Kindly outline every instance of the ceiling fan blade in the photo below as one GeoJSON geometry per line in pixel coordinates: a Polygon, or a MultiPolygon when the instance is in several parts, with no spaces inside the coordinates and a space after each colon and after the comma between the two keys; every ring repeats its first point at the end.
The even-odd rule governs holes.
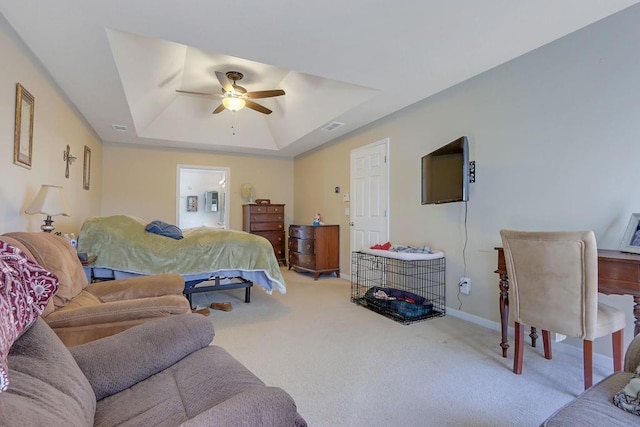
{"type": "Polygon", "coordinates": [[[222,103],[211,113],[213,114],[217,114],[221,112],[226,109],[222,103]]]}
{"type": "Polygon", "coordinates": [[[285,91],[280,89],[275,89],[277,90],[271,90],[257,91],[247,92],[245,95],[246,97],[254,99],[263,98],[273,97],[285,95],[285,91]]]}
{"type": "Polygon", "coordinates": [[[225,92],[229,92],[233,91],[233,87],[229,80],[224,73],[217,71],[215,73],[218,80],[225,92]]]}
{"type": "Polygon", "coordinates": [[[200,92],[192,91],[180,90],[176,90],[176,92],[181,93],[197,95],[200,95],[214,97],[218,97],[219,95],[217,94],[200,92]]]}
{"type": "Polygon", "coordinates": [[[246,107],[265,114],[271,114],[272,112],[273,111],[261,105],[247,99],[246,102],[246,107]]]}

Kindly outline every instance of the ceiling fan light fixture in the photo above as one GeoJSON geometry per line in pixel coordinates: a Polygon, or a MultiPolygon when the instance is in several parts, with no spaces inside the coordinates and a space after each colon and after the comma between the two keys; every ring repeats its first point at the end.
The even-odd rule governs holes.
{"type": "Polygon", "coordinates": [[[239,110],[245,107],[246,103],[245,99],[232,95],[228,95],[223,98],[222,102],[225,108],[229,110],[234,112],[239,110]]]}

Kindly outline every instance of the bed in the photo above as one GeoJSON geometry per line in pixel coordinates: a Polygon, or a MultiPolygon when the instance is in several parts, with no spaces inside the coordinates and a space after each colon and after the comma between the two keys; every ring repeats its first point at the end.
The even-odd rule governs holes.
{"type": "Polygon", "coordinates": [[[255,282],[270,294],[275,289],[282,294],[286,293],[286,286],[271,245],[268,240],[263,237],[240,231],[202,227],[182,230],[183,238],[179,240],[145,231],[148,222],[132,216],[117,215],[105,217],[91,217],[84,222],[78,237],[78,251],[96,259],[90,266],[94,278],[120,278],[142,275],[173,273],[181,274],[185,280],[185,295],[191,300],[192,293],[245,287],[245,302],[249,302],[251,285],[255,282]]]}

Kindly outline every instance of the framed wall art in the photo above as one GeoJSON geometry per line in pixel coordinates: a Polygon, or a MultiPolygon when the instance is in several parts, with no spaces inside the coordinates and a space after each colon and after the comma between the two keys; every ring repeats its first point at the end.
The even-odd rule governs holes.
{"type": "Polygon", "coordinates": [[[624,235],[620,250],[623,252],[637,253],[640,254],[640,213],[633,213],[628,224],[627,229],[624,235]]]}
{"type": "Polygon", "coordinates": [[[198,208],[198,196],[187,196],[187,212],[197,212],[198,208]]]}
{"type": "Polygon", "coordinates": [[[85,145],[84,148],[84,153],[83,176],[83,189],[88,190],[90,189],[90,183],[91,161],[91,149],[85,145]]]}
{"type": "Polygon", "coordinates": [[[14,141],[14,164],[30,169],[32,165],[33,135],[34,109],[34,97],[19,83],[16,84],[16,103],[15,118],[14,141]]]}

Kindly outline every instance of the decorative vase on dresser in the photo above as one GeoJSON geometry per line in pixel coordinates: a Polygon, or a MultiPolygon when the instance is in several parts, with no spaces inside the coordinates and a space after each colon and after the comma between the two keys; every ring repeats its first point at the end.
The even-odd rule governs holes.
{"type": "Polygon", "coordinates": [[[274,253],[278,262],[286,266],[285,243],[284,218],[284,204],[245,204],[243,207],[243,230],[247,232],[265,237],[270,242],[273,247],[274,253]]]}
{"type": "Polygon", "coordinates": [[[336,273],[336,277],[339,277],[339,225],[289,225],[289,240],[288,244],[289,254],[289,269],[309,272],[313,273],[314,278],[316,281],[321,273],[336,273]]]}

